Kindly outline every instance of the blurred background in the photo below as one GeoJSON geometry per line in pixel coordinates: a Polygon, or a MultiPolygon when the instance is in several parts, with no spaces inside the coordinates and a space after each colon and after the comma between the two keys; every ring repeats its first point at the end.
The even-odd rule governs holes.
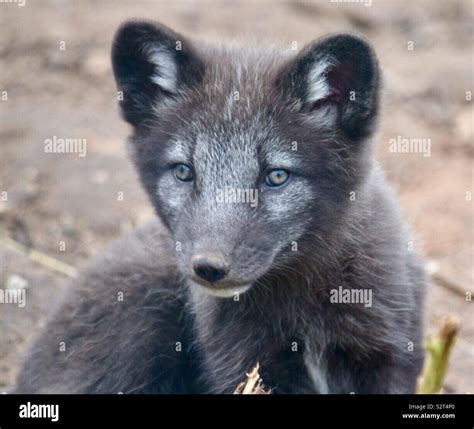
{"type": "Polygon", "coordinates": [[[348,2],[324,0],[234,1],[112,1],[64,0],[60,1],[22,0],[16,3],[0,3],[0,290],[26,288],[28,304],[22,308],[12,304],[0,304],[0,391],[12,384],[22,356],[31,340],[60,301],[67,288],[67,277],[114,238],[147,221],[153,214],[127,157],[125,143],[129,128],[119,118],[116,91],[109,58],[112,37],[120,23],[132,17],[158,20],[190,38],[218,43],[229,41],[268,43],[289,47],[295,41],[300,48],[313,39],[331,32],[357,31],[363,34],[372,42],[379,57],[384,79],[383,107],[378,136],[378,157],[400,198],[402,209],[417,237],[415,249],[425,255],[433,283],[428,295],[427,327],[431,332],[442,315],[453,314],[460,318],[462,325],[444,388],[445,392],[474,392],[474,322],[470,295],[473,283],[473,214],[472,210],[473,126],[472,108],[473,70],[473,3],[468,0],[372,0],[348,2]],[[45,140],[52,137],[86,139],[88,155],[45,153],[45,140]],[[423,139],[430,144],[431,153],[391,153],[390,139],[423,139]]]}

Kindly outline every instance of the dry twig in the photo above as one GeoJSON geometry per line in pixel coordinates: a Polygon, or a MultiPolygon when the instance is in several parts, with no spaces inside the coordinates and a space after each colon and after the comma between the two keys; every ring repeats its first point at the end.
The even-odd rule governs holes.
{"type": "Polygon", "coordinates": [[[251,372],[246,374],[247,380],[239,384],[233,394],[271,394],[270,390],[266,391],[262,383],[262,379],[260,378],[259,371],[259,364],[258,362],[251,372]]]}
{"type": "Polygon", "coordinates": [[[449,359],[460,327],[460,322],[458,318],[454,316],[446,316],[440,320],[438,333],[427,338],[426,345],[426,349],[427,355],[423,371],[418,381],[417,393],[422,394],[432,394],[441,392],[449,363],[449,359]]]}

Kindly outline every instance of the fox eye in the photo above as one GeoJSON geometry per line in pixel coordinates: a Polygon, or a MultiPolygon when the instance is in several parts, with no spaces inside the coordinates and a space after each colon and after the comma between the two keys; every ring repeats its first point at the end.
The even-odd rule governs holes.
{"type": "Polygon", "coordinates": [[[184,182],[191,182],[193,177],[191,168],[188,165],[184,164],[177,164],[174,168],[174,173],[177,180],[184,182]]]}
{"type": "Polygon", "coordinates": [[[281,169],[274,169],[269,172],[265,178],[265,181],[268,186],[274,188],[279,187],[285,184],[288,180],[290,176],[290,174],[287,170],[281,169]]]}

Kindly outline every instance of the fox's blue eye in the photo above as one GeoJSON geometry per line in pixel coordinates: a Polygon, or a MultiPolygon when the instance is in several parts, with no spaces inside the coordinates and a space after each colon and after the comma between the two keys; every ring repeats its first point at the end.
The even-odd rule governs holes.
{"type": "Polygon", "coordinates": [[[288,180],[291,174],[287,171],[282,169],[276,169],[270,171],[265,178],[265,181],[268,186],[274,188],[279,187],[285,184],[288,180]]]}
{"type": "Polygon", "coordinates": [[[185,164],[177,164],[174,168],[175,177],[180,181],[185,182],[191,182],[193,177],[191,168],[185,164]]]}

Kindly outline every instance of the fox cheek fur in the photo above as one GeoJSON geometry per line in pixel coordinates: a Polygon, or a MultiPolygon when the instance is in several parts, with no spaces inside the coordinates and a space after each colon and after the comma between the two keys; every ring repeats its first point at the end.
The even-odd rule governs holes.
{"type": "Polygon", "coordinates": [[[378,114],[380,83],[378,63],[370,44],[356,35],[334,35],[311,43],[295,56],[291,51],[257,47],[215,47],[196,44],[158,23],[138,21],[125,23],[117,32],[111,53],[118,89],[122,92],[121,111],[133,130],[128,144],[142,184],[158,214],[158,220],[122,239],[103,254],[75,281],[71,295],[37,340],[18,378],[17,392],[146,393],[209,392],[231,393],[258,361],[264,383],[276,393],[412,393],[423,362],[422,329],[425,280],[422,261],[405,245],[413,238],[400,215],[396,199],[373,155],[373,136],[378,114]],[[257,204],[222,201],[216,197],[225,189],[255,190],[257,204]],[[334,291],[370,292],[371,302],[333,301],[334,291]],[[274,189],[265,180],[271,169],[282,169],[290,174],[287,183],[274,189]],[[127,298],[121,305],[103,297],[112,296],[122,290],[127,298]],[[68,343],[68,354],[55,353],[58,338],[68,343]],[[176,167],[184,165],[190,180],[176,178],[176,167]],[[173,346],[179,342],[183,348],[178,354],[173,346]]]}

